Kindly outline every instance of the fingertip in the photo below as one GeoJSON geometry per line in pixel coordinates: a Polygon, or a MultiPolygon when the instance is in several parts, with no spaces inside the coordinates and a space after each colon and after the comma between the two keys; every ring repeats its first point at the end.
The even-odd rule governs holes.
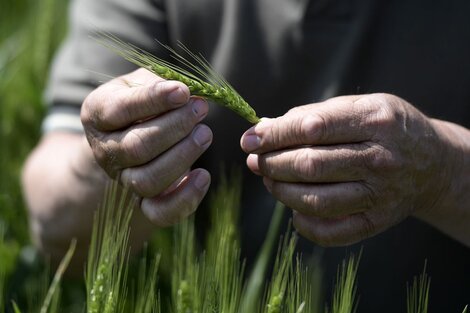
{"type": "Polygon", "coordinates": [[[193,112],[199,119],[199,121],[203,119],[207,116],[209,110],[209,106],[207,102],[204,98],[198,97],[191,97],[189,101],[189,105],[190,105],[193,112]]]}
{"type": "Polygon", "coordinates": [[[261,138],[254,133],[250,133],[246,132],[242,137],[240,143],[242,150],[243,150],[247,153],[251,153],[256,151],[256,150],[260,148],[261,144],[261,138]]]}
{"type": "Polygon", "coordinates": [[[195,177],[194,184],[197,189],[205,194],[207,191],[210,185],[211,179],[210,173],[207,171],[203,169],[197,169],[193,171],[193,175],[195,175],[195,177]]]}
{"type": "Polygon", "coordinates": [[[259,175],[261,174],[259,169],[258,158],[259,158],[257,154],[249,154],[247,158],[246,163],[249,169],[256,174],[259,175]]]}
{"type": "Polygon", "coordinates": [[[209,172],[203,169],[195,169],[182,179],[181,183],[175,189],[168,193],[162,194],[153,198],[145,198],[142,200],[141,207],[143,213],[154,225],[161,227],[165,227],[173,225],[181,221],[191,215],[197,208],[207,192],[211,181],[209,172]]]}
{"type": "Polygon", "coordinates": [[[192,137],[196,144],[204,149],[204,150],[208,148],[212,142],[213,138],[213,134],[211,129],[206,125],[202,124],[198,124],[193,131],[192,136],[192,137]]]}

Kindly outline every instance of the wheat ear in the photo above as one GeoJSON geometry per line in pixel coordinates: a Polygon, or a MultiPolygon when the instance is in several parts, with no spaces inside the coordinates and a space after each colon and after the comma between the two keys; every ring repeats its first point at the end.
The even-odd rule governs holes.
{"type": "Polygon", "coordinates": [[[186,47],[182,43],[178,43],[178,47],[181,48],[188,57],[186,58],[167,45],[161,44],[166,49],[170,52],[172,57],[178,62],[188,69],[187,70],[170,62],[155,56],[131,44],[125,42],[113,35],[108,33],[101,33],[98,41],[132,63],[144,68],[165,79],[179,81],[187,85],[192,95],[200,96],[230,109],[251,123],[258,123],[260,119],[254,110],[224,78],[220,76],[202,56],[194,54],[186,47]]]}

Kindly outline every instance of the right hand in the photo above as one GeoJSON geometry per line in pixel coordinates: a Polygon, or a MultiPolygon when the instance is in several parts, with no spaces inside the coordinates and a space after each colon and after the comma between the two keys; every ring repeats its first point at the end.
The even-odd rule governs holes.
{"type": "Polygon", "coordinates": [[[195,210],[206,193],[210,183],[210,174],[204,169],[190,170],[191,166],[209,146],[212,141],[212,133],[209,127],[199,123],[207,116],[208,104],[203,98],[191,97],[187,86],[179,82],[165,80],[144,69],[139,69],[131,73],[112,80],[93,91],[85,100],[82,107],[81,118],[87,138],[97,162],[111,178],[118,180],[142,198],[141,209],[148,219],[158,226],[167,226],[178,222],[189,215],[195,210]]]}

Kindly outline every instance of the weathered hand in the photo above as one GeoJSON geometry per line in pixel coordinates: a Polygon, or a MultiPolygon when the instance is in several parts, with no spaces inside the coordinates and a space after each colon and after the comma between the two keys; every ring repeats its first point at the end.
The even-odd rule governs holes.
{"type": "Polygon", "coordinates": [[[189,89],[182,83],[164,80],[141,68],[127,75],[115,79],[101,86],[89,95],[82,106],[81,117],[89,144],[98,163],[110,177],[118,179],[142,198],[141,207],[145,215],[155,224],[161,226],[173,224],[192,213],[207,192],[210,181],[210,174],[202,169],[189,170],[192,165],[212,142],[212,131],[205,125],[199,123],[208,113],[208,105],[204,99],[190,97],[189,89]]]}
{"type": "Polygon", "coordinates": [[[395,96],[384,94],[337,97],[321,103],[298,107],[275,119],[264,119],[245,133],[241,140],[242,149],[249,154],[247,164],[252,171],[263,177],[267,189],[279,200],[294,210],[293,224],[298,231],[311,240],[323,245],[333,246],[351,244],[376,234],[399,222],[411,214],[419,211],[432,209],[440,201],[448,180],[450,169],[443,166],[445,153],[441,138],[430,120],[407,102],[395,96]]]}

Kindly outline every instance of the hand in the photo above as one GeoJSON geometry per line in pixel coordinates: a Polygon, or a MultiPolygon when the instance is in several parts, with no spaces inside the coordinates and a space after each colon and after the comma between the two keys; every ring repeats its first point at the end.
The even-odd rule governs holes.
{"type": "Polygon", "coordinates": [[[190,167],[208,147],[212,140],[212,132],[206,125],[200,124],[208,112],[207,102],[200,98],[191,97],[187,86],[179,82],[163,80],[142,68],[129,74],[115,79],[99,87],[86,98],[82,107],[81,116],[87,138],[97,162],[111,178],[118,179],[125,185],[142,198],[141,207],[144,214],[156,225],[163,226],[174,224],[194,211],[206,193],[210,183],[210,175],[206,170],[198,169],[190,171],[190,167]]]}
{"type": "Polygon", "coordinates": [[[262,176],[267,189],[279,200],[294,210],[293,223],[298,231],[311,240],[323,245],[332,246],[352,244],[381,232],[416,212],[430,210],[439,204],[448,184],[452,168],[450,160],[446,160],[444,145],[431,120],[405,101],[395,96],[383,94],[338,97],[319,104],[311,104],[294,108],[282,116],[274,119],[264,119],[245,133],[241,140],[242,149],[249,154],[246,165],[255,173],[262,176]]]}

